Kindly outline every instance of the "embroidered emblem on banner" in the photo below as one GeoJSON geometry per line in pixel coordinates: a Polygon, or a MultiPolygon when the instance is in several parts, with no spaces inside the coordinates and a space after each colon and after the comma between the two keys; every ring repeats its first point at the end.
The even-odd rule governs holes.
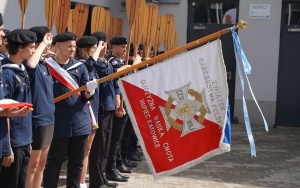
{"type": "Polygon", "coordinates": [[[190,88],[191,82],[181,87],[170,91],[164,91],[169,96],[167,101],[165,107],[160,106],[160,111],[162,112],[166,125],[167,131],[172,127],[177,130],[182,132],[181,137],[182,137],[192,132],[205,128],[206,127],[202,124],[205,119],[205,115],[210,111],[206,104],[204,92],[200,93],[190,88]]]}

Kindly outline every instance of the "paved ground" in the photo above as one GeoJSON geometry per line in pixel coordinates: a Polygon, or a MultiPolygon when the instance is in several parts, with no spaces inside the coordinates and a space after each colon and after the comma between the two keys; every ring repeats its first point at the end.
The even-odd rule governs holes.
{"type": "MultiPolygon", "coordinates": [[[[231,187],[236,188],[243,187],[252,188],[256,187],[260,188],[264,187],[293,188],[300,188],[300,127],[280,127],[274,128],[270,127],[270,132],[266,133],[262,126],[252,125],[252,128],[257,150],[257,158],[250,158],[250,151],[245,129],[243,125],[232,125],[232,151],[212,158],[196,166],[178,174],[155,181],[150,173],[149,169],[145,160],[142,161],[132,174],[128,182],[119,184],[118,188],[207,188],[227,188],[231,187]]],[[[65,187],[65,164],[61,173],[60,188],[65,187]]]]}

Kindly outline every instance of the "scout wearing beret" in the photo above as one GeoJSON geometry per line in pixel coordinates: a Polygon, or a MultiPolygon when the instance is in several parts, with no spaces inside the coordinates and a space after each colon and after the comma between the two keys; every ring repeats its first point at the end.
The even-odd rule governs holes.
{"type": "MultiPolygon", "coordinates": [[[[77,59],[81,62],[86,66],[89,73],[89,78],[90,80],[99,79],[99,77],[95,69],[95,68],[100,52],[103,48],[103,41],[100,40],[98,41],[97,37],[93,36],[83,36],[83,37],[79,39],[76,43],[77,47],[77,59]]],[[[98,87],[95,91],[93,100],[90,101],[95,117],[96,121],[97,119],[97,124],[92,126],[93,130],[92,132],[89,136],[85,153],[82,174],[81,172],[80,188],[87,187],[85,183],[85,179],[87,171],[89,152],[90,154],[90,150],[95,134],[96,130],[98,127],[98,122],[99,100],[99,89],[98,87]]]]}
{"type": "MultiPolygon", "coordinates": [[[[7,121],[7,117],[18,116],[24,116],[32,110],[27,107],[22,107],[24,108],[12,108],[8,110],[4,110],[0,112],[0,165],[0,185],[4,187],[5,186],[2,180],[6,179],[1,176],[3,176],[2,171],[3,168],[8,167],[14,162],[14,158],[13,154],[11,150],[11,145],[9,139],[8,128],[7,121]]],[[[2,68],[0,68],[0,102],[3,101],[4,97],[3,80],[2,74],[3,76],[2,68]]],[[[2,15],[0,12],[0,45],[2,45],[2,37],[5,37],[5,32],[6,32],[3,27],[3,22],[2,15]]],[[[0,62],[0,67],[1,65],[1,60],[0,62]]]]}
{"type": "Polygon", "coordinates": [[[52,40],[52,36],[49,32],[48,28],[43,26],[39,26],[28,29],[37,35],[37,41],[36,50],[34,54],[24,63],[26,69],[29,75],[30,81],[31,92],[32,100],[34,107],[32,114],[32,135],[33,141],[31,145],[32,149],[26,176],[26,187],[35,187],[32,185],[37,185],[41,186],[41,184],[43,173],[42,171],[36,169],[44,169],[47,158],[48,151],[52,140],[54,129],[54,114],[55,106],[53,102],[53,80],[43,58],[41,58],[42,55],[51,44],[52,40]]]}
{"type": "Polygon", "coordinates": [[[59,173],[65,156],[67,152],[68,161],[67,174],[68,174],[67,183],[67,187],[80,187],[80,178],[82,169],[85,150],[88,136],[91,132],[91,120],[90,113],[93,113],[89,109],[87,102],[93,98],[93,94],[98,86],[94,81],[90,81],[88,72],[85,65],[74,58],[76,47],[76,34],[69,32],[64,32],[56,35],[56,43],[57,51],[56,56],[44,59],[48,66],[54,82],[53,87],[54,98],[73,90],[78,87],[86,85],[88,90],[80,92],[80,96],[74,95],[55,103],[55,114],[54,112],[55,121],[54,132],[52,142],[49,151],[43,179],[44,187],[58,187],[59,173]]]}
{"type": "MultiPolygon", "coordinates": [[[[99,85],[99,112],[98,121],[100,126],[96,131],[89,157],[89,187],[115,187],[118,185],[115,183],[109,183],[105,175],[106,165],[109,153],[110,142],[112,131],[113,115],[115,112],[115,105],[116,107],[115,98],[117,90],[116,85],[114,85],[113,81],[109,80],[99,85]]],[[[106,42],[107,38],[105,33],[96,32],[91,35],[96,36],[100,40],[106,41],[104,43],[104,47],[101,51],[96,63],[95,68],[99,77],[102,78],[111,74],[115,72],[111,64],[109,64],[105,58],[107,48],[107,44],[106,42]]]]}
{"type": "MultiPolygon", "coordinates": [[[[106,170],[106,176],[108,180],[124,182],[128,181],[129,177],[118,173],[120,171],[128,173],[132,172],[132,168],[124,165],[124,161],[120,160],[117,161],[117,155],[122,155],[117,153],[119,148],[115,146],[121,145],[121,139],[123,136],[123,131],[126,123],[128,119],[128,115],[126,113],[124,108],[120,104],[120,93],[117,82],[118,78],[113,81],[116,86],[117,90],[116,95],[116,109],[113,118],[111,142],[110,143],[110,148],[106,170]]],[[[108,63],[113,66],[114,71],[118,71],[128,67],[129,65],[124,66],[124,62],[123,59],[125,58],[127,50],[127,43],[128,43],[126,38],[122,36],[116,36],[110,40],[112,50],[112,54],[106,57],[108,63]]],[[[131,166],[135,166],[132,163],[131,166]]],[[[126,164],[129,165],[131,164],[126,164]]]]}
{"type": "MultiPolygon", "coordinates": [[[[29,30],[36,33],[37,37],[36,46],[37,49],[39,45],[43,40],[45,35],[50,32],[49,28],[46,26],[36,26],[29,29],[29,30]]],[[[53,56],[56,54],[50,51],[51,45],[52,44],[48,44],[44,50],[41,57],[43,59],[48,57],[53,56]]]]}
{"type": "MultiPolygon", "coordinates": [[[[1,61],[3,72],[3,83],[6,97],[21,102],[32,103],[30,81],[28,74],[23,64],[26,61],[34,54],[35,48],[36,34],[26,29],[17,29],[10,32],[7,36],[7,48],[10,55],[9,58],[6,58],[1,61]]],[[[1,170],[0,181],[2,187],[25,187],[25,181],[26,171],[28,164],[28,159],[30,156],[30,145],[32,142],[32,116],[31,113],[23,117],[10,117],[10,137],[11,147],[14,154],[14,162],[8,167],[3,167],[1,170]]]]}
{"type": "Polygon", "coordinates": [[[45,34],[50,32],[48,27],[46,26],[36,26],[29,29],[29,30],[36,33],[37,37],[36,43],[41,43],[43,41],[45,34]]]}
{"type": "Polygon", "coordinates": [[[102,41],[106,42],[107,40],[107,35],[105,33],[101,32],[95,32],[91,34],[91,36],[95,36],[96,37],[98,41],[102,41]]]}
{"type": "MultiPolygon", "coordinates": [[[[0,113],[0,158],[0,181],[1,179],[1,174],[2,164],[5,164],[2,166],[10,166],[10,165],[13,161],[14,160],[10,157],[12,153],[11,152],[8,133],[8,127],[5,115],[3,111],[1,112],[0,113]]],[[[5,35],[3,27],[3,22],[2,15],[0,12],[0,46],[2,46],[3,45],[2,40],[3,42],[3,37],[5,37],[5,35]]],[[[5,98],[4,97],[3,83],[2,76],[2,68],[0,68],[0,101],[5,98]]],[[[0,55],[0,66],[1,64],[1,59],[2,59],[0,55]]]]}

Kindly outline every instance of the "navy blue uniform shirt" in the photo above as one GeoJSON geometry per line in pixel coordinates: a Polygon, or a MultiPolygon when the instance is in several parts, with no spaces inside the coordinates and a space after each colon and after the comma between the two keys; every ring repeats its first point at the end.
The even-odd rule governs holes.
{"type": "MultiPolygon", "coordinates": [[[[10,145],[9,140],[8,133],[8,129],[7,124],[6,117],[0,117],[0,158],[4,158],[2,157],[11,155],[10,145]]],[[[2,69],[0,66],[0,100],[4,99],[3,81],[2,74],[2,69]]],[[[0,62],[1,64],[1,60],[0,62]]]]}
{"type": "MultiPolygon", "coordinates": [[[[108,81],[101,83],[99,86],[100,93],[99,94],[99,103],[100,101],[99,110],[99,116],[105,111],[111,111],[116,109],[115,97],[116,93],[115,87],[113,81],[108,81]]],[[[111,64],[106,61],[108,60],[104,59],[98,59],[96,63],[95,70],[96,70],[99,77],[102,78],[111,74],[114,73],[114,70],[111,64]]]]}
{"type": "Polygon", "coordinates": [[[32,100],[34,111],[33,109],[32,116],[32,120],[33,126],[44,126],[54,124],[54,114],[55,106],[53,100],[53,80],[48,69],[46,65],[43,61],[39,61],[38,66],[37,64],[36,68],[32,69],[25,65],[29,75],[30,81],[32,100]]]}
{"type": "MultiPolygon", "coordinates": [[[[89,113],[88,107],[86,103],[88,99],[85,98],[85,91],[82,91],[80,97],[77,95],[73,95],[65,99],[55,103],[55,122],[54,135],[53,139],[65,138],[70,137],[91,134],[91,119],[89,113]]],[[[87,69],[82,63],[75,68],[69,70],[67,69],[79,62],[75,59],[70,59],[69,63],[60,66],[68,72],[78,85],[80,87],[84,85],[89,81],[89,77],[87,69]]],[[[53,89],[55,98],[70,91],[67,87],[53,77],[54,82],[53,89]]]]}
{"type": "MultiPolygon", "coordinates": [[[[5,96],[5,98],[12,99],[21,102],[25,102],[32,103],[31,97],[30,84],[30,80],[27,72],[23,64],[20,66],[11,62],[8,58],[2,60],[3,77],[3,81],[5,96]]],[[[12,147],[18,147],[25,146],[32,143],[32,114],[30,113],[23,117],[10,117],[10,139],[12,147]]]]}
{"type": "MultiPolygon", "coordinates": [[[[86,66],[89,74],[89,80],[98,79],[99,79],[99,77],[95,69],[96,61],[91,57],[90,56],[87,60],[81,59],[77,59],[80,61],[86,66]]],[[[96,121],[98,121],[99,102],[99,87],[97,87],[93,96],[93,99],[90,101],[96,121]]]]}
{"type": "MultiPolygon", "coordinates": [[[[115,72],[117,72],[117,69],[123,66],[124,64],[124,62],[113,55],[111,55],[107,57],[108,62],[111,64],[112,64],[114,71],[115,72]]],[[[117,78],[113,80],[115,89],[116,90],[116,94],[121,94],[119,87],[117,83],[119,79],[120,78],[117,78]]]]}

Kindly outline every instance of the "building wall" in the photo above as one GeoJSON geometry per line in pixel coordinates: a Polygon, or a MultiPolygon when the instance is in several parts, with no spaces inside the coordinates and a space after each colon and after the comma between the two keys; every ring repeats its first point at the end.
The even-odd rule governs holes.
{"type": "MultiPolygon", "coordinates": [[[[276,104],[278,65],[279,59],[279,44],[280,34],[281,12],[282,0],[240,0],[239,18],[249,22],[249,26],[245,29],[239,31],[239,36],[245,53],[252,67],[252,74],[248,76],[253,90],[267,120],[270,125],[275,124],[275,114],[276,104]],[[267,20],[249,20],[249,12],[250,4],[271,4],[271,18],[267,20]]],[[[179,45],[185,44],[187,40],[188,4],[188,0],[181,0],[181,4],[159,4],[159,14],[173,13],[176,23],[176,30],[179,34],[179,45]]],[[[0,0],[0,11],[4,16],[6,28],[11,29],[20,28],[21,15],[18,1],[6,0],[0,0]]],[[[44,4],[44,0],[30,0],[26,11],[25,28],[29,28],[33,26],[41,25],[45,25],[44,4]]],[[[122,0],[74,0],[77,2],[85,3],[108,7],[113,16],[119,18],[123,18],[125,24],[124,29],[124,36],[128,36],[128,28],[126,12],[121,5],[122,0]]],[[[248,107],[251,123],[258,124],[262,124],[262,120],[251,96],[248,88],[246,87],[245,96],[248,103],[248,107]]],[[[236,80],[235,105],[235,114],[242,123],[243,118],[242,105],[242,93],[239,79],[236,80]]],[[[53,29],[54,34],[55,30],[53,29]]]]}
{"type": "MultiPolygon", "coordinates": [[[[21,10],[19,5],[19,1],[15,0],[0,0],[0,11],[3,15],[4,19],[4,27],[8,29],[12,29],[21,28],[21,10]]],[[[25,14],[25,28],[29,28],[35,26],[39,26],[46,25],[46,22],[44,10],[44,0],[29,0],[28,3],[25,14]]],[[[109,7],[110,5],[108,0],[71,0],[75,2],[80,2],[93,5],[97,5],[105,7],[109,7]]],[[[56,35],[54,27],[52,33],[56,35]]]]}
{"type": "MultiPolygon", "coordinates": [[[[269,124],[271,125],[275,124],[276,101],[278,72],[279,54],[280,30],[281,24],[281,16],[282,0],[240,0],[239,15],[239,19],[247,21],[249,24],[246,29],[239,31],[239,35],[243,49],[252,67],[252,74],[248,76],[254,93],[259,104],[269,124]],[[250,4],[270,4],[271,6],[270,19],[264,20],[257,20],[249,19],[249,14],[250,4]]],[[[249,90],[247,86],[245,88],[245,97],[247,101],[250,118],[251,123],[262,124],[263,122],[259,112],[255,105],[249,90]]],[[[235,98],[235,114],[241,121],[243,120],[242,103],[242,92],[240,82],[237,74],[235,98]]]]}

